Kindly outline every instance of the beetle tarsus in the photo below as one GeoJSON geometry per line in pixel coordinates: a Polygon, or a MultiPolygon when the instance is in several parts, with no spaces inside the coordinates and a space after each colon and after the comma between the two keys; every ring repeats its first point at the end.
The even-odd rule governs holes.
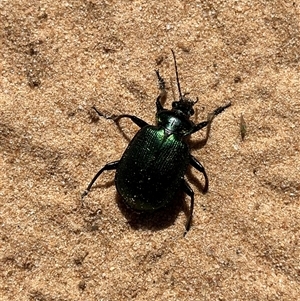
{"type": "Polygon", "coordinates": [[[81,195],[81,199],[82,199],[87,195],[89,191],[85,190],[81,195]]]}
{"type": "Polygon", "coordinates": [[[160,70],[155,70],[156,74],[158,78],[158,84],[159,90],[165,90],[165,83],[164,79],[160,76],[159,71],[160,70]]]}
{"type": "Polygon", "coordinates": [[[160,75],[158,70],[155,70],[158,80],[158,87],[160,91],[160,93],[158,97],[157,98],[156,103],[157,111],[159,111],[163,110],[163,104],[165,103],[167,96],[167,94],[165,86],[165,82],[163,78],[160,75]]]}
{"type": "Polygon", "coordinates": [[[221,113],[227,108],[231,106],[231,102],[230,102],[224,106],[222,106],[218,108],[213,111],[213,115],[215,116],[221,113]]]}
{"type": "Polygon", "coordinates": [[[106,119],[110,119],[114,121],[116,121],[116,120],[118,117],[118,115],[108,115],[101,112],[95,107],[93,105],[92,110],[93,108],[100,117],[104,117],[106,119]]]}

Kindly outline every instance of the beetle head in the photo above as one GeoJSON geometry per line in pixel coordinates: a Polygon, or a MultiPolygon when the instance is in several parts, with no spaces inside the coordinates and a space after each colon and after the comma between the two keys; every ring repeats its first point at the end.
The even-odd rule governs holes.
{"type": "Polygon", "coordinates": [[[198,97],[195,102],[190,99],[185,97],[185,95],[182,95],[179,101],[176,101],[172,102],[172,109],[181,112],[188,117],[188,118],[194,114],[194,110],[193,107],[198,101],[198,97]]]}
{"type": "Polygon", "coordinates": [[[177,85],[179,94],[179,100],[172,103],[172,110],[175,111],[179,112],[186,116],[188,118],[194,114],[194,111],[193,106],[198,102],[198,98],[194,101],[185,96],[189,94],[188,93],[184,93],[182,96],[180,85],[177,67],[176,59],[174,51],[171,49],[173,55],[175,68],[176,78],[177,85]]]}

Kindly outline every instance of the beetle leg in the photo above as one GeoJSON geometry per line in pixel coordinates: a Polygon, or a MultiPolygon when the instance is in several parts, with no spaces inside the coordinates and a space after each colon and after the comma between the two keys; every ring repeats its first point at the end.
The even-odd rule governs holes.
{"type": "Polygon", "coordinates": [[[163,78],[160,75],[158,70],[155,71],[158,78],[158,85],[160,92],[159,96],[157,98],[156,102],[157,112],[162,111],[164,109],[162,103],[165,103],[167,97],[167,93],[165,87],[165,82],[163,78]]]}
{"type": "Polygon", "coordinates": [[[118,115],[113,119],[116,123],[117,122],[122,118],[128,118],[132,120],[133,122],[141,128],[142,128],[148,125],[148,123],[141,119],[133,115],[121,114],[123,115],[118,115]]]}
{"type": "Polygon", "coordinates": [[[184,235],[185,236],[189,230],[191,226],[192,219],[194,206],[194,192],[188,183],[188,182],[183,179],[182,180],[182,188],[185,193],[189,196],[190,196],[191,200],[190,210],[189,215],[187,219],[184,235]]]}
{"type": "Polygon", "coordinates": [[[205,127],[209,124],[209,121],[204,121],[200,123],[199,123],[193,127],[193,128],[190,134],[192,134],[200,130],[205,127]]]}
{"type": "Polygon", "coordinates": [[[229,102],[227,105],[219,107],[213,111],[214,112],[208,114],[207,119],[207,121],[202,122],[194,126],[194,127],[191,132],[191,134],[196,132],[207,126],[206,136],[204,140],[203,140],[205,144],[208,139],[211,127],[212,122],[215,116],[216,116],[221,113],[227,108],[232,105],[229,102]]]}
{"type": "Polygon", "coordinates": [[[147,125],[148,125],[148,123],[137,117],[133,115],[124,114],[118,115],[111,115],[109,116],[104,114],[99,111],[98,111],[96,107],[92,107],[97,113],[98,115],[107,119],[110,119],[114,121],[114,122],[118,122],[121,118],[129,118],[137,125],[141,128],[147,125]]]}
{"type": "Polygon", "coordinates": [[[87,195],[91,188],[94,183],[97,179],[102,173],[104,171],[109,170],[113,170],[117,168],[119,161],[115,161],[113,162],[107,163],[104,167],[99,170],[90,183],[85,191],[83,192],[81,197],[83,198],[87,195]]]}
{"type": "Polygon", "coordinates": [[[231,102],[230,102],[224,106],[220,106],[220,107],[214,110],[212,114],[215,116],[221,113],[227,108],[231,106],[231,102]]]}
{"type": "Polygon", "coordinates": [[[196,169],[203,174],[203,175],[205,179],[205,185],[203,189],[203,193],[206,193],[208,190],[209,181],[204,167],[196,158],[191,155],[190,156],[190,164],[196,169]]]}

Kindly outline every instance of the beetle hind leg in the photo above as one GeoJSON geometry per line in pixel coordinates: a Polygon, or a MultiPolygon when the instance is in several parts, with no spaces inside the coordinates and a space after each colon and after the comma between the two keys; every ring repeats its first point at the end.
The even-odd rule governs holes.
{"type": "Polygon", "coordinates": [[[113,162],[107,163],[104,167],[100,169],[91,181],[88,186],[86,190],[82,193],[81,198],[83,199],[89,192],[92,186],[97,179],[104,171],[109,170],[113,170],[117,168],[119,161],[115,161],[113,162]]]}

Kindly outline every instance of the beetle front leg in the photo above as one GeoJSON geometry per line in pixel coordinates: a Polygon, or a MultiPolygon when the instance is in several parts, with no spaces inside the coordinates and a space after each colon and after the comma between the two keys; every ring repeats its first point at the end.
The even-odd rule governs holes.
{"type": "Polygon", "coordinates": [[[117,123],[121,118],[128,118],[130,119],[137,125],[141,128],[148,125],[148,123],[137,117],[133,115],[124,114],[118,115],[111,115],[109,116],[104,114],[99,111],[98,111],[96,107],[92,107],[96,112],[98,115],[107,119],[110,119],[117,123]]]}
{"type": "Polygon", "coordinates": [[[190,164],[196,169],[203,174],[203,175],[205,179],[205,185],[203,189],[203,193],[206,193],[208,190],[209,181],[204,167],[196,158],[191,155],[190,158],[190,164]]]}
{"type": "Polygon", "coordinates": [[[115,161],[113,162],[107,163],[103,168],[99,170],[90,183],[85,191],[83,192],[81,197],[83,198],[87,195],[91,188],[94,183],[97,179],[104,171],[109,170],[113,170],[117,168],[119,161],[115,161]]]}
{"type": "Polygon", "coordinates": [[[188,182],[183,179],[182,180],[182,188],[185,193],[189,196],[190,196],[191,200],[190,210],[189,215],[187,219],[184,235],[185,236],[190,229],[192,220],[194,205],[194,192],[188,183],[188,182]]]}
{"type": "Polygon", "coordinates": [[[157,112],[159,112],[163,110],[164,109],[162,104],[164,104],[166,100],[167,96],[167,94],[165,86],[165,82],[163,78],[160,75],[158,70],[155,71],[158,79],[158,85],[160,92],[159,96],[157,98],[156,102],[157,112]]]}
{"type": "Polygon", "coordinates": [[[229,103],[224,106],[221,106],[216,109],[212,112],[208,114],[207,119],[207,121],[202,122],[194,126],[193,130],[192,130],[191,134],[196,132],[202,129],[203,127],[208,126],[211,124],[215,116],[219,115],[221,113],[227,108],[231,106],[231,103],[229,103]]]}
{"type": "Polygon", "coordinates": [[[231,106],[231,103],[228,103],[227,105],[219,107],[213,111],[214,112],[208,114],[207,119],[207,121],[202,122],[194,126],[193,130],[192,130],[191,134],[196,132],[207,126],[206,135],[205,140],[204,138],[203,142],[206,143],[209,137],[209,134],[211,129],[211,125],[214,118],[216,116],[223,112],[224,110],[230,106],[231,106]]]}

